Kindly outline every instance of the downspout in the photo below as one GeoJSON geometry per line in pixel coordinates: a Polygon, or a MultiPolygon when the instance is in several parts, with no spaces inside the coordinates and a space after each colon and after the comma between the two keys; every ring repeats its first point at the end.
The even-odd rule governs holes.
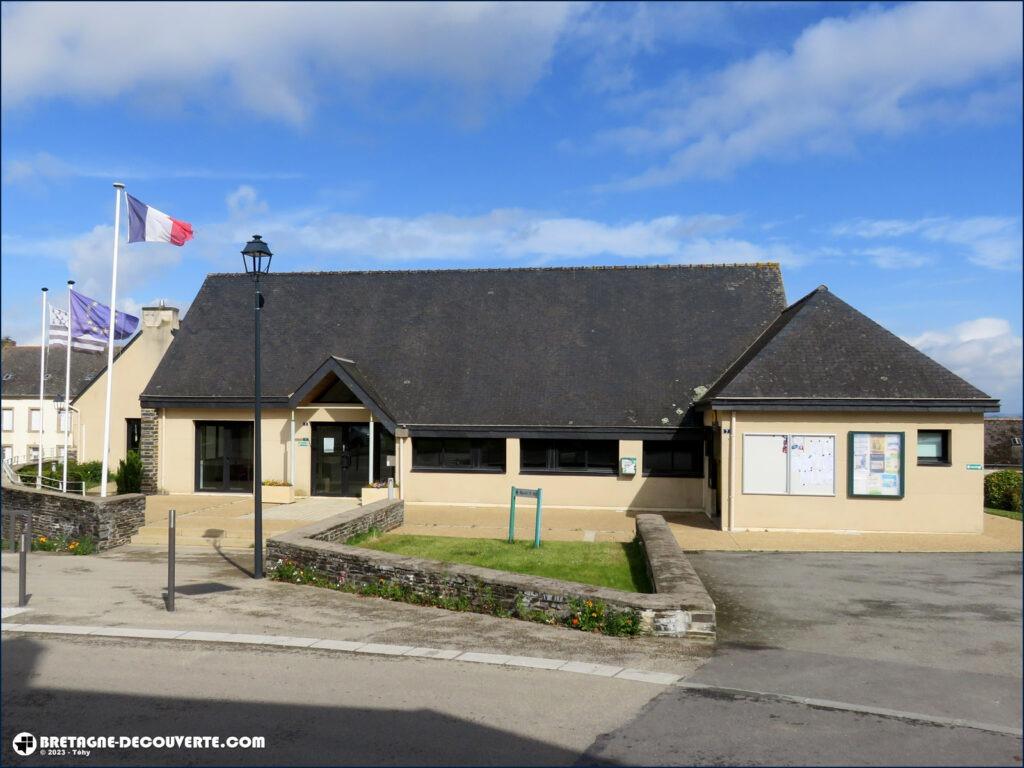
{"type": "Polygon", "coordinates": [[[295,412],[293,408],[290,413],[290,439],[288,452],[289,462],[289,482],[293,489],[294,495],[295,483],[295,452],[296,448],[295,441],[295,412]]]}
{"type": "Polygon", "coordinates": [[[163,470],[165,453],[164,446],[166,438],[166,408],[160,408],[160,422],[157,447],[158,455],[158,471],[156,492],[159,493],[160,489],[166,487],[163,482],[164,474],[163,470]]]}
{"type": "Polygon", "coordinates": [[[736,431],[736,413],[732,410],[730,418],[729,466],[729,484],[728,507],[728,521],[726,530],[732,531],[734,523],[734,495],[735,473],[735,457],[736,453],[735,449],[736,431]]]}
{"type": "Polygon", "coordinates": [[[370,413],[368,426],[369,436],[369,445],[368,478],[367,486],[372,486],[374,479],[373,473],[374,457],[374,422],[372,413],[370,413]]]}

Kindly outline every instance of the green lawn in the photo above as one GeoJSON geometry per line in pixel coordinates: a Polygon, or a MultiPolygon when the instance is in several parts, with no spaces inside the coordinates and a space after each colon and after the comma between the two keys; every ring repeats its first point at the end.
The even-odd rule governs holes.
{"type": "Polygon", "coordinates": [[[1019,511],[1006,510],[986,507],[985,512],[989,514],[1009,518],[1018,521],[1022,521],[1022,513],[1019,511]]]}
{"type": "Polygon", "coordinates": [[[349,542],[363,547],[395,553],[442,561],[468,564],[637,592],[651,592],[644,559],[639,544],[607,542],[543,542],[539,549],[532,549],[532,542],[518,541],[511,545],[503,540],[390,534],[377,537],[360,537],[349,542]]]}

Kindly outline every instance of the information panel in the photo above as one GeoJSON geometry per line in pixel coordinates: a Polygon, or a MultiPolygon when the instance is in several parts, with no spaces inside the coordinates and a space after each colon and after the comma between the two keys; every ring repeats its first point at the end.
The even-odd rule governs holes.
{"type": "Polygon", "coordinates": [[[787,494],[787,454],[788,436],[783,434],[743,434],[743,459],[742,489],[744,494],[787,494]]]}
{"type": "Polygon", "coordinates": [[[790,436],[789,451],[789,493],[795,495],[835,495],[835,437],[831,435],[794,435],[790,436]]]}
{"type": "Polygon", "coordinates": [[[903,498],[904,493],[904,432],[881,433],[870,432],[850,432],[849,437],[849,495],[854,496],[861,496],[903,498]]]}

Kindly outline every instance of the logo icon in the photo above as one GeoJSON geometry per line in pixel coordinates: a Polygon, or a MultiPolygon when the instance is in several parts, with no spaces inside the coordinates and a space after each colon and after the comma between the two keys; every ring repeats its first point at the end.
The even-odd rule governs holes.
{"type": "Polygon", "coordinates": [[[37,748],[37,741],[35,736],[27,732],[23,732],[15,736],[12,743],[14,751],[21,756],[28,756],[34,753],[37,748]]]}

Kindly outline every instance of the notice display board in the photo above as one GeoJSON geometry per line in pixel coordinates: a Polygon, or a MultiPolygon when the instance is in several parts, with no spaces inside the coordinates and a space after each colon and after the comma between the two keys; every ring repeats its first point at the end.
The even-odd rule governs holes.
{"type": "Polygon", "coordinates": [[[835,494],[835,435],[780,434],[768,434],[746,433],[743,437],[743,494],[830,496],[835,494]]]}
{"type": "Polygon", "coordinates": [[[835,495],[835,437],[831,435],[791,435],[789,447],[789,493],[797,495],[835,495]]]}
{"type": "Polygon", "coordinates": [[[905,438],[903,432],[849,432],[848,491],[850,496],[903,498],[905,489],[905,438]]]}

